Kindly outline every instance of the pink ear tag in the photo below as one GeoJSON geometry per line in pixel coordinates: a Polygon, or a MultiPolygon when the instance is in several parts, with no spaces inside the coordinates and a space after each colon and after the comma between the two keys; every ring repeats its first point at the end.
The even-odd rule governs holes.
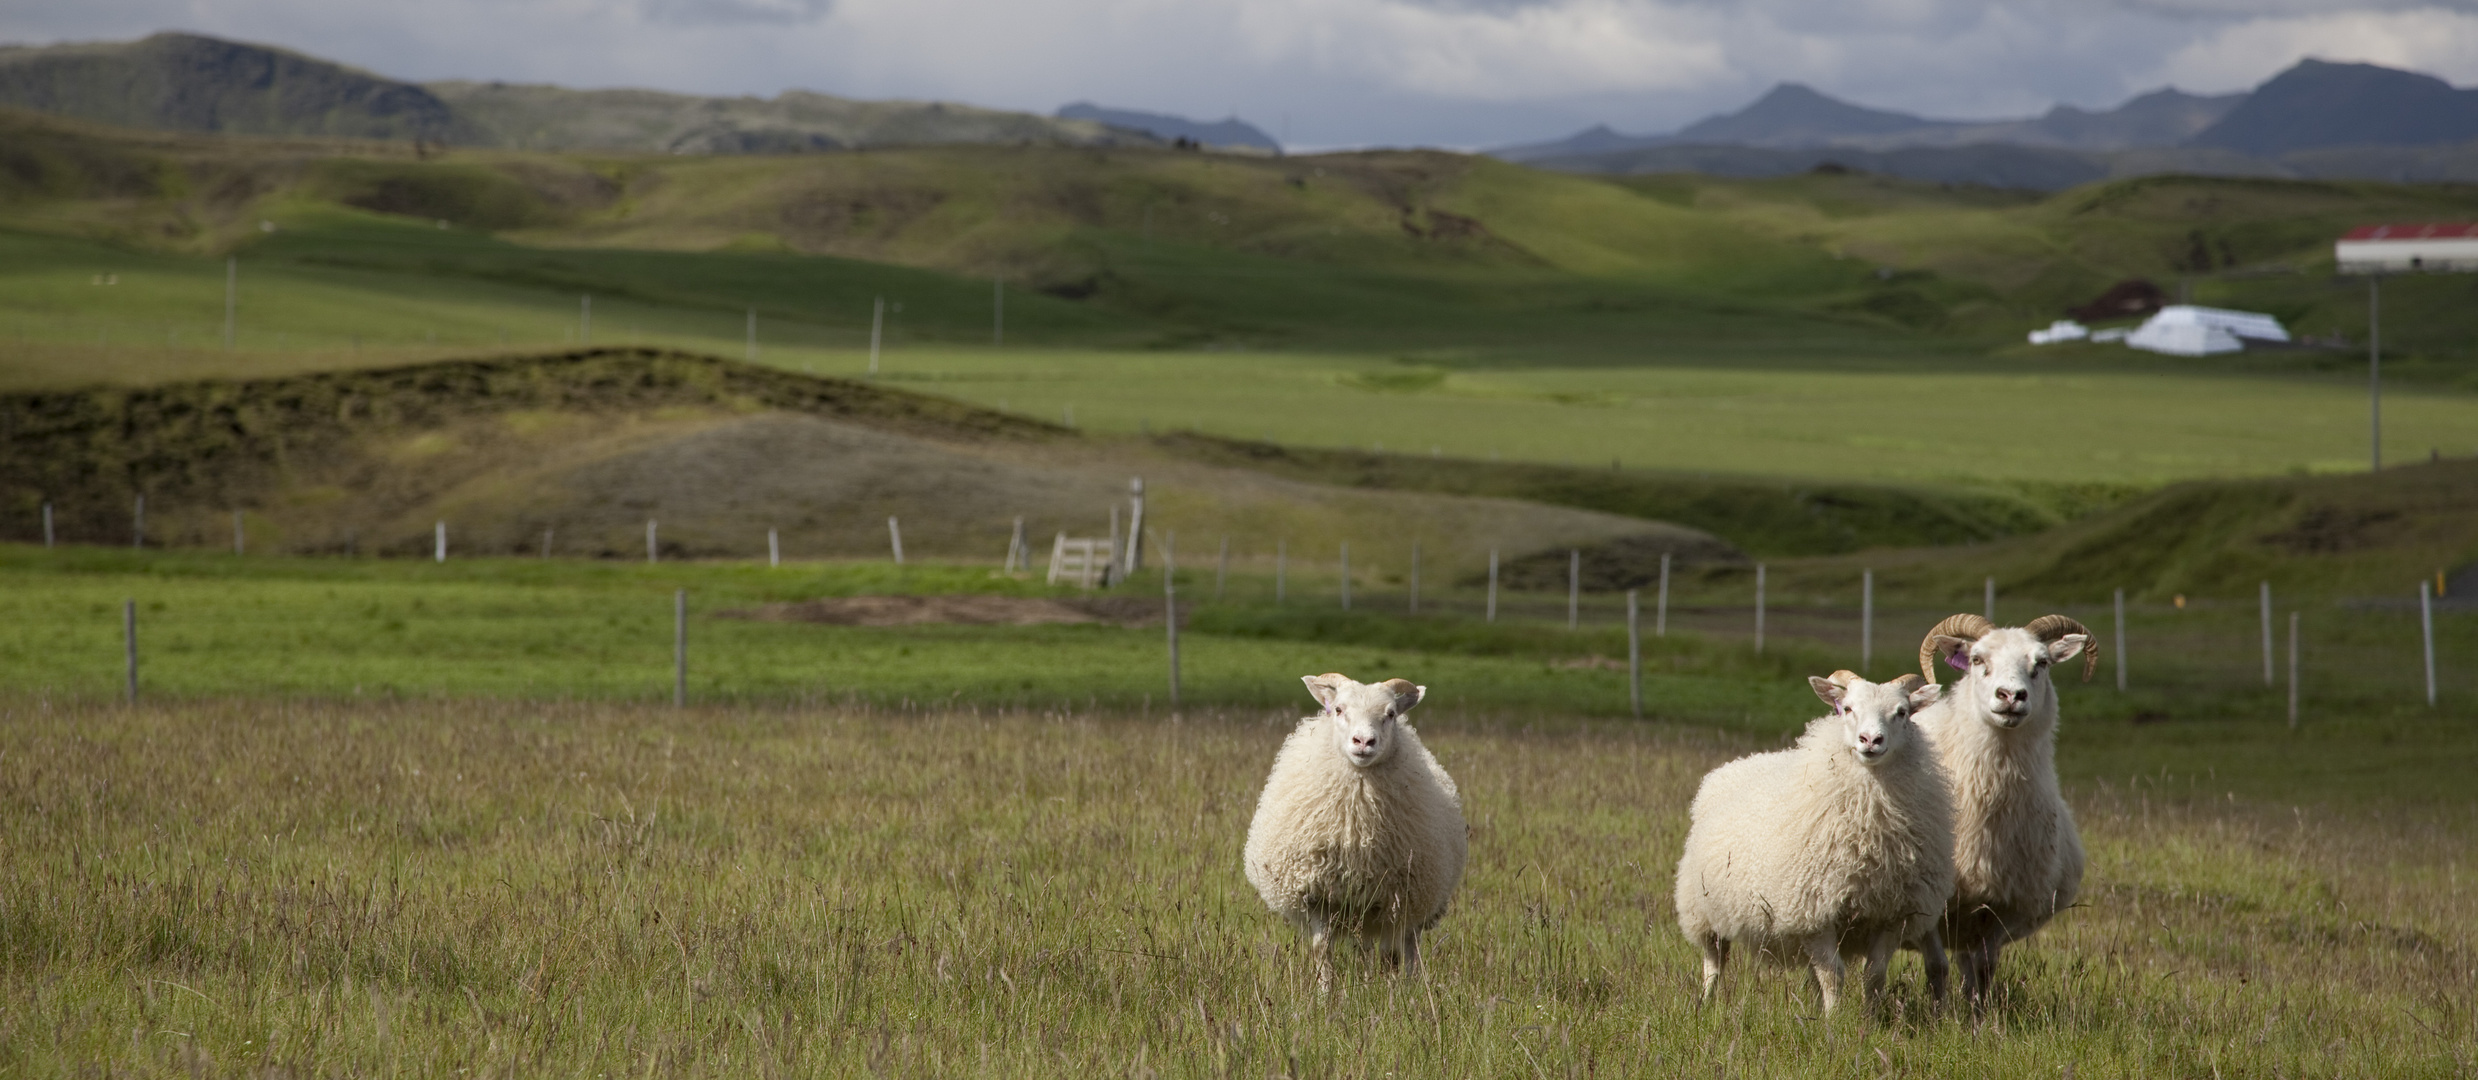
{"type": "Polygon", "coordinates": [[[1958,650],[1946,656],[1946,663],[1956,670],[1967,671],[1969,667],[1969,660],[1964,652],[1958,650]]]}

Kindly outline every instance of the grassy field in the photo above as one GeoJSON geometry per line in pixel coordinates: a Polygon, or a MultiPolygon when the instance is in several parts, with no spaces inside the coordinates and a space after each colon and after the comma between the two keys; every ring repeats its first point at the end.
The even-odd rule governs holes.
{"type": "MultiPolygon", "coordinates": [[[[982,593],[1073,598],[1078,594],[996,574],[992,565],[799,562],[778,569],[735,561],[655,564],[555,559],[340,559],[0,546],[10,618],[0,629],[9,686],[66,701],[112,700],[123,692],[122,601],[138,601],[143,693],[175,700],[267,695],[305,699],[508,698],[664,701],[672,690],[672,592],[690,592],[690,695],[701,702],[901,704],[905,702],[1034,709],[1167,709],[1167,664],[1152,572],[1107,597],[1097,625],[844,627],[738,618],[764,604],[853,595],[982,593]]],[[[1432,713],[1627,715],[1623,596],[1586,595],[1569,631],[1564,592],[1505,592],[1497,624],[1486,623],[1484,590],[1432,579],[1413,617],[1402,573],[1355,563],[1352,608],[1345,612],[1333,562],[1291,563],[1280,602],[1260,560],[1233,570],[1216,601],[1212,566],[1181,570],[1183,695],[1197,707],[1266,707],[1289,702],[1293,675],[1381,669],[1455,689],[1432,713]]],[[[1913,667],[1917,636],[1946,614],[1979,606],[1889,573],[1880,585],[1872,664],[1863,664],[1857,581],[1824,562],[1781,566],[1768,598],[1765,651],[1754,651],[1751,575],[1741,567],[1678,575],[1667,636],[1655,636],[1655,597],[1642,600],[1647,716],[1776,735],[1796,725],[1807,700],[1801,676],[1850,667],[1883,678],[1913,667]]],[[[2113,651],[2095,683],[2070,690],[2072,712],[2116,725],[2166,720],[2278,724],[2286,691],[2262,685],[2258,626],[2250,595],[2143,599],[2130,606],[2130,692],[2115,692],[2113,651]]],[[[2284,591],[2280,610],[2304,614],[2303,710],[2311,722],[2354,716],[2413,724],[2427,716],[2415,605],[2284,591]]],[[[2442,716],[2478,709],[2478,617],[2447,607],[2437,617],[2442,716]]],[[[2060,602],[2007,592],[1997,614],[2013,623],[2056,610],[2114,640],[2107,600],[2060,602]]]]}
{"type": "MultiPolygon", "coordinates": [[[[892,384],[1107,435],[1178,429],[1293,445],[1697,473],[1907,482],[1969,488],[2014,483],[2151,485],[2192,477],[2359,470],[2366,462],[2364,385],[2299,376],[2076,369],[2005,361],[1958,369],[1824,371],[1718,366],[1462,371],[1427,361],[1337,353],[1222,353],[920,347],[883,354],[880,377],[892,384]],[[2017,416],[2068,436],[2049,440],[1994,437],[2017,416]]],[[[202,349],[0,342],[0,380],[14,387],[88,385],[95,381],[270,375],[489,354],[491,346],[261,352],[237,356],[202,349]]],[[[2448,389],[2393,388],[2384,401],[2389,460],[2478,453],[2478,397],[2448,389]]],[[[761,363],[821,375],[864,376],[866,351],[776,348],[761,352],[761,363]]],[[[717,347],[718,341],[643,336],[648,343],[717,347]]]]}
{"type": "MultiPolygon", "coordinates": [[[[1237,857],[1256,786],[1296,707],[1191,716],[1179,723],[1091,713],[643,707],[474,701],[393,704],[230,701],[151,707],[67,706],[13,694],[0,708],[0,966],[0,1060],[11,1072],[755,1075],[1533,1076],[1684,1072],[1776,1076],[2458,1076],[2474,1062],[2472,811],[2459,777],[2402,776],[2378,808],[2328,808],[2314,789],[2253,794],[2234,754],[2211,773],[2146,771],[2072,785],[2092,861],[2083,904],[2006,957],[1996,1006],[1979,1019],[1928,1010],[1914,960],[1899,961],[1889,1016],[1820,1019],[1794,976],[1744,965],[1714,1008],[1695,1008],[1696,959],[1673,925],[1668,879],[1697,775],[1745,744],[1666,726],[1579,724],[1541,714],[1424,722],[1428,742],[1460,781],[1473,829],[1471,868],[1414,984],[1348,964],[1338,994],[1315,997],[1299,943],[1249,893],[1237,857]]],[[[2257,732],[2235,745],[2278,743],[2345,769],[2364,734],[2293,742],[2257,732]]]]}
{"type": "MultiPolygon", "coordinates": [[[[1695,955],[1675,931],[1666,881],[1697,776],[1724,757],[1774,744],[1817,710],[1798,676],[1855,664],[1854,596],[1791,566],[1761,655],[1750,646],[1742,581],[1727,573],[1681,576],[1670,636],[1646,639],[1648,720],[1626,720],[1619,611],[1594,595],[1570,632],[1559,594],[1509,593],[1491,625],[1474,590],[1431,585],[1414,619],[1400,578],[1365,570],[1344,613],[1330,567],[1296,566],[1279,605],[1264,574],[1184,571],[1186,708],[1169,711],[1160,625],[840,627],[725,618],[770,601],[898,593],[1056,594],[978,566],[304,558],[1,547],[0,680],[0,1067],[12,1072],[833,1074],[1515,1076],[1678,1070],[1767,1075],[2464,1075],[2472,1065],[2473,768],[2478,622],[2446,613],[2444,709],[2424,709],[2415,689],[2414,613],[2314,604],[2303,726],[2289,730],[2254,667],[2251,612],[2234,603],[2136,604],[2134,690],[2068,684],[2060,758],[2093,857],[2083,905],[2007,958],[1999,1005],[1977,1020],[1928,1010],[1913,961],[1899,963],[1891,1015],[1820,1022],[1796,977],[1746,966],[1715,1009],[1694,1008],[1695,955]],[[1417,678],[1433,689],[1417,720],[1464,790],[1475,832],[1471,873],[1416,985],[1351,967],[1336,998],[1315,999],[1300,946],[1249,894],[1235,856],[1262,769],[1303,701],[1296,676],[1326,670],[1417,678]],[[691,708],[668,707],[671,590],[691,590],[691,708]],[[143,703],[119,706],[121,599],[139,601],[143,703]]],[[[1876,645],[1879,676],[1907,667],[1913,634],[1945,609],[1890,591],[1876,645]]],[[[2008,594],[2004,618],[2049,606],[2008,594]]],[[[1125,591],[1138,612],[1157,577],[1125,591]]]]}

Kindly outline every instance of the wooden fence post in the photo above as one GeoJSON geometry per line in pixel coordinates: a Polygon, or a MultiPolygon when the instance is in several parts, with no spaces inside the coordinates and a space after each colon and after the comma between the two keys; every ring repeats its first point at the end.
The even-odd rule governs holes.
{"type": "Polygon", "coordinates": [[[1181,702],[1179,632],[1175,594],[1175,531],[1166,531],[1163,538],[1162,559],[1169,684],[1169,704],[1175,719],[1181,702]]]}
{"type": "Polygon", "coordinates": [[[1499,578],[1499,553],[1497,548],[1493,547],[1489,551],[1487,596],[1486,605],[1486,621],[1492,623],[1497,618],[1499,578]]]}
{"type": "Polygon", "coordinates": [[[1656,607],[1655,626],[1655,636],[1665,637],[1670,594],[1672,553],[1665,552],[1661,559],[1661,569],[1656,607]]]}
{"type": "Polygon", "coordinates": [[[131,598],[124,601],[125,673],[125,694],[127,703],[134,705],[138,701],[139,685],[139,657],[135,600],[131,598]]]}
{"type": "Polygon", "coordinates": [[[898,518],[891,515],[887,520],[890,533],[890,542],[894,564],[901,566],[905,563],[898,518]]]}
{"type": "Polygon", "coordinates": [[[884,298],[880,296],[874,300],[867,374],[869,378],[874,379],[878,376],[885,304],[884,298]]]}
{"type": "Polygon", "coordinates": [[[447,531],[443,519],[434,523],[434,561],[441,564],[445,563],[447,556],[447,531]]]}
{"type": "Polygon", "coordinates": [[[780,558],[779,531],[775,528],[769,528],[768,533],[769,568],[779,568],[780,558]]]}
{"type": "Polygon", "coordinates": [[[2294,731],[2299,724],[2299,668],[2300,656],[2299,633],[2299,613],[2294,610],[2289,615],[2288,670],[2288,701],[2287,718],[2289,728],[2294,731]]]}
{"type": "Polygon", "coordinates": [[[649,564],[658,563],[658,539],[657,522],[653,519],[649,519],[646,524],[646,553],[649,564]]]}
{"type": "Polygon", "coordinates": [[[2128,676],[2127,659],[2128,655],[2127,626],[2124,591],[2121,587],[2115,589],[2113,598],[2115,623],[2116,667],[2116,683],[2118,691],[2123,692],[2128,689],[2128,676]]]}
{"type": "Polygon", "coordinates": [[[1412,546],[1408,604],[1408,613],[1415,616],[1418,612],[1419,604],[1421,560],[1421,546],[1419,541],[1415,539],[1412,546]]]}
{"type": "Polygon", "coordinates": [[[1571,632],[1579,628],[1579,602],[1580,560],[1579,549],[1570,549],[1568,620],[1568,628],[1571,632]]]}
{"type": "Polygon", "coordinates": [[[1640,720],[1642,715],[1641,640],[1639,630],[1639,589],[1628,589],[1626,597],[1626,627],[1627,631],[1630,710],[1634,719],[1640,720]]]}
{"type": "Polygon", "coordinates": [[[2431,708],[2437,704],[2437,676],[2434,641],[2434,627],[2432,615],[2433,588],[2430,582],[2421,579],[2419,587],[2419,596],[2422,632],[2426,704],[2431,708]]]}
{"type": "Polygon", "coordinates": [[[1756,569],[1754,639],[1755,652],[1762,653],[1764,645],[1767,570],[1765,564],[1759,563],[1756,569]]]}

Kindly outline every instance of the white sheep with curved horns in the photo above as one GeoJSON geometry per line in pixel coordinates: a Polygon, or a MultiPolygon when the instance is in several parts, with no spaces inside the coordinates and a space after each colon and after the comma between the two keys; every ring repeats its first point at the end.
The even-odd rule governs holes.
{"type": "MultiPolygon", "coordinates": [[[[1921,643],[1921,672],[1934,681],[1939,661],[1964,673],[1937,704],[1919,713],[1917,723],[1933,740],[1953,791],[1955,889],[1937,935],[1962,962],[1964,993],[1976,1005],[1989,993],[2002,945],[2029,936],[2076,902],[2084,870],[2084,851],[2054,768],[2054,745],[2059,706],[2052,670],[2080,655],[2086,682],[2097,665],[2089,629],[2065,615],[2046,615],[2020,628],[1999,628],[1977,614],[1957,614],[1940,622],[1921,643]]],[[[1932,968],[1940,962],[1934,952],[1926,953],[1932,968]]]]}
{"type": "Polygon", "coordinates": [[[1707,774],[1692,804],[1690,829],[1676,875],[1675,900],[1681,930],[1704,954],[1703,998],[1711,998],[1734,946],[1746,946],[1777,962],[1811,964],[1828,1015],[1841,997],[1846,958],[1866,956],[1865,1001],[1881,1001],[1892,953],[1904,942],[1915,942],[1928,953],[1931,993],[1941,1001],[1944,965],[1932,932],[1953,886],[1951,815],[1947,785],[1932,748],[1915,732],[1910,717],[1940,696],[1937,685],[1908,674],[1889,684],[1870,683],[1845,670],[1809,683],[1834,712],[1812,722],[1791,749],[1742,757],[1707,774]]]}
{"type": "Polygon", "coordinates": [[[1282,746],[1270,771],[1249,831],[1243,857],[1246,875],[1270,909],[1308,934],[1320,991],[1332,985],[1331,942],[1337,932],[1375,943],[1382,959],[1416,975],[1420,968],[1419,936],[1441,919],[1463,873],[1468,837],[1456,786],[1402,717],[1423,700],[1427,689],[1398,678],[1370,686],[1332,673],[1302,678],[1322,712],[1302,720],[1282,746]]]}

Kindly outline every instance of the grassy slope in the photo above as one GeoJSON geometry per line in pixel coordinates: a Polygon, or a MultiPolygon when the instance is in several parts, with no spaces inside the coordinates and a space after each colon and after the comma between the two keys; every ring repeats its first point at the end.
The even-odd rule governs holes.
{"type": "MultiPolygon", "coordinates": [[[[364,149],[110,134],[20,115],[0,118],[17,141],[0,220],[173,250],[219,251],[256,244],[276,259],[309,257],[305,247],[361,247],[318,211],[342,205],[499,234],[529,246],[681,251],[793,251],[903,265],[1063,292],[1173,340],[1210,338],[1355,347],[1458,344],[1504,364],[1555,356],[1687,359],[1753,337],[1787,353],[1931,352],[1947,341],[1975,353],[2122,277],[2195,278],[2198,299],[2267,307],[2317,335],[2362,326],[2361,299],[2326,280],[2329,235],[2369,218],[2467,216],[2478,193],[2449,186],[2297,184],[2159,177],[2095,186],[2040,201],[1863,176],[1813,176],[1754,182],[1661,177],[1616,181],[1542,173],[1483,159],[1391,152],[1266,160],[1140,151],[965,147],[786,157],[608,157],[471,153],[419,162],[364,149]],[[253,230],[263,218],[303,234],[272,245],[253,230]]],[[[2402,282],[2396,343],[2458,372],[2467,281],[2402,282]]],[[[422,252],[419,265],[438,273],[504,278],[503,257],[479,250],[422,252]]],[[[734,310],[757,298],[724,271],[718,296],[684,289],[669,302],[734,310]]],[[[2280,369],[2312,368],[2312,357],[2271,360],[2280,369]]]]}
{"type": "Polygon", "coordinates": [[[128,537],[134,497],[147,498],[147,534],[156,544],[227,546],[240,513],[255,551],[416,555],[430,550],[434,522],[448,522],[459,553],[533,553],[634,557],[655,520],[666,558],[746,557],[767,551],[770,534],[794,557],[885,552],[893,517],[914,556],[999,552],[1019,526],[1035,545],[1054,532],[1102,533],[1134,473],[1152,479],[1154,543],[1168,543],[1170,529],[1230,540],[1244,559],[1266,560],[1285,539],[1305,559],[1356,539],[1363,568],[1401,565],[1420,542],[1433,570],[1478,565],[1488,553],[1637,536],[1680,550],[1728,550],[1708,537],[1636,518],[1491,498],[1346,489],[1179,461],[1015,416],[866,382],[810,378],[760,366],[650,350],[598,349],[251,381],[0,396],[0,535],[39,540],[47,505],[58,537],[74,542],[128,537]],[[1392,529],[1372,536],[1364,523],[1381,519],[1392,529]]]}
{"type": "Polygon", "coordinates": [[[1965,603],[1978,595],[1983,576],[1995,576],[2001,589],[2077,603],[2098,604],[2119,586],[2136,599],[2157,602],[2181,595],[2249,604],[2260,582],[2269,581],[2281,597],[2414,597],[2418,581],[2478,564],[2478,462],[2461,460],[2396,467],[2377,475],[2207,481],[2179,484],[2038,535],[1945,551],[1880,552],[1813,560],[1789,572],[1827,578],[1850,574],[1861,562],[1873,566],[1890,586],[1965,603]]]}
{"type": "MultiPolygon", "coordinates": [[[[0,222],[25,231],[0,233],[0,336],[20,342],[0,376],[18,385],[364,365],[576,339],[580,293],[595,296],[594,335],[736,353],[753,308],[767,362],[813,371],[858,372],[875,298],[887,298],[888,372],[961,397],[1109,431],[1175,427],[1309,445],[1436,447],[1441,454],[1934,485],[2151,484],[2187,476],[2349,468],[2358,452],[2353,354],[2307,350],[2172,362],[2102,347],[2034,350],[2009,344],[2021,327],[2125,274],[2172,275],[2195,227],[2231,232],[2237,267],[2197,281],[2201,299],[2273,306],[2311,332],[2353,327],[2362,294],[2317,275],[2321,229],[2365,216],[2450,216],[2469,200],[2455,188],[2146,179],[2038,201],[1848,175],[1751,182],[1644,177],[1617,184],[1438,154],[1359,154],[1271,160],[1145,152],[967,148],[776,158],[629,158],[467,153],[429,162],[324,144],[111,135],[14,116],[0,222]],[[202,351],[222,335],[222,267],[199,253],[242,254],[238,355],[202,351]],[[2027,408],[2072,437],[2053,444],[1985,437],[2027,408]],[[968,348],[991,335],[989,272],[1007,274],[1007,351],[968,348]]],[[[2396,371],[2435,384],[2460,378],[2471,282],[2437,276],[2394,283],[2396,371]]],[[[2462,393],[2407,390],[2393,400],[2393,444],[2466,453],[2471,404],[2462,393]]]]}

